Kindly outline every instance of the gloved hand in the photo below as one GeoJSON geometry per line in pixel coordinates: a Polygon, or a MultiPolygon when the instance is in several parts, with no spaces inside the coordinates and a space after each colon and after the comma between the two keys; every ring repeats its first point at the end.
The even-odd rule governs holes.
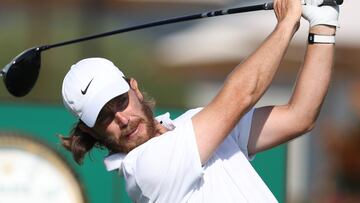
{"type": "Polygon", "coordinates": [[[339,26],[338,21],[339,11],[339,7],[338,5],[330,6],[326,5],[322,6],[318,6],[323,3],[323,0],[302,0],[303,5],[302,8],[302,15],[305,19],[309,21],[310,25],[310,27],[312,27],[316,25],[326,25],[338,27],[339,26]]]}

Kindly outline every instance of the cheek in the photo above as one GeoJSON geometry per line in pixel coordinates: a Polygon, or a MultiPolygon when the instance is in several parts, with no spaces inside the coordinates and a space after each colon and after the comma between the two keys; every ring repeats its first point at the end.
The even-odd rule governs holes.
{"type": "Polygon", "coordinates": [[[106,135],[108,135],[115,136],[115,135],[120,133],[120,130],[118,125],[114,122],[111,123],[105,127],[104,131],[106,135]]]}
{"type": "Polygon", "coordinates": [[[109,136],[113,137],[117,135],[118,134],[119,128],[120,127],[116,126],[114,122],[112,122],[104,126],[97,126],[95,130],[97,134],[103,138],[103,139],[101,139],[102,141],[104,138],[105,137],[111,137],[109,136]]]}

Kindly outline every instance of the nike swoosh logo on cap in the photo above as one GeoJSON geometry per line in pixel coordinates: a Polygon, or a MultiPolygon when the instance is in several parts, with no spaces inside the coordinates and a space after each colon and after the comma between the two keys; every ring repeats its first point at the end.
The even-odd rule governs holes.
{"type": "Polygon", "coordinates": [[[85,90],[81,90],[81,92],[84,96],[86,94],[89,87],[93,80],[93,77],[86,87],[85,90]]]}

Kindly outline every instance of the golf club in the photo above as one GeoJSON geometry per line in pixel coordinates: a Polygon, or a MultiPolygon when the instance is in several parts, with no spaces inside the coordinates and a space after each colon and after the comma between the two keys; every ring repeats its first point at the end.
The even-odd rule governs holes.
{"type": "MultiPolygon", "coordinates": [[[[129,27],[107,32],[102,33],[58,43],[30,48],[26,50],[17,56],[1,70],[0,74],[3,78],[6,87],[10,94],[16,97],[21,97],[27,95],[35,85],[39,74],[41,63],[41,52],[53,48],[63,46],[80,42],[108,36],[121,33],[152,27],[168,24],[193,20],[203,18],[239,13],[263,10],[269,10],[273,9],[273,2],[272,2],[249,6],[239,7],[208,12],[163,20],[129,27]]],[[[344,0],[324,0],[322,5],[341,5],[344,0]]]]}

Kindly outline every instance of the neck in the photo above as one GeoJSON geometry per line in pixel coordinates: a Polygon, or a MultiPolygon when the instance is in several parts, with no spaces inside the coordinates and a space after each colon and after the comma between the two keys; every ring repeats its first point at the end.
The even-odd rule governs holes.
{"type": "Polygon", "coordinates": [[[159,136],[167,132],[168,131],[169,131],[172,129],[168,129],[164,126],[154,119],[155,121],[155,137],[159,136]]]}

